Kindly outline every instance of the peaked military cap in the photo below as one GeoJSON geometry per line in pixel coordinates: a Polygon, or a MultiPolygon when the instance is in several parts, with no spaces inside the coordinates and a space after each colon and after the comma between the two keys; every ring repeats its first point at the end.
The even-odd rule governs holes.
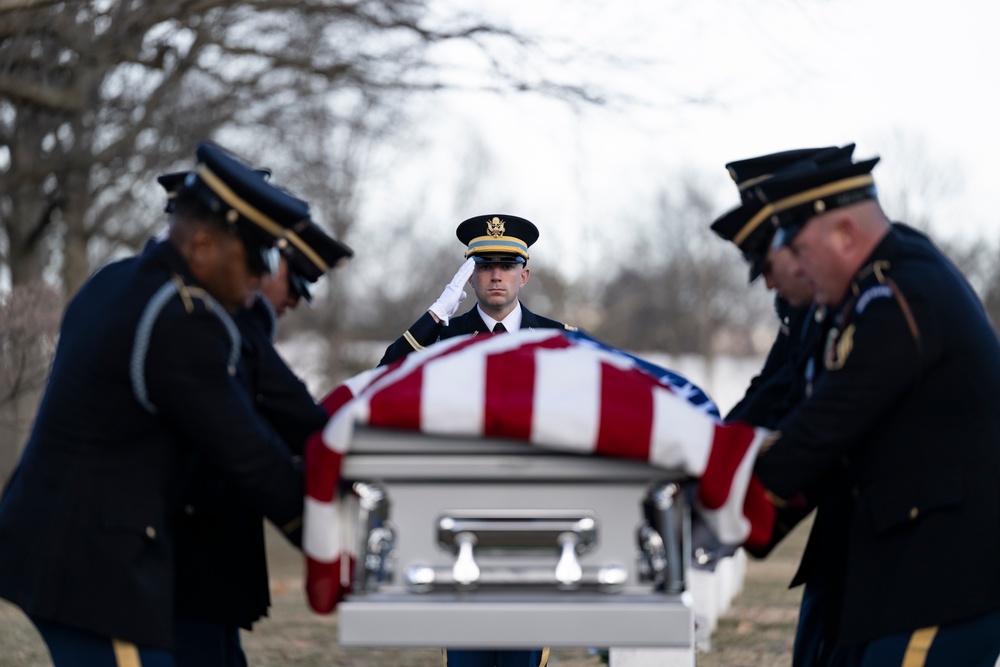
{"type": "Polygon", "coordinates": [[[472,217],[462,222],[458,227],[456,233],[460,241],[468,247],[464,257],[472,257],[477,263],[486,262],[510,262],[525,263],[529,259],[528,248],[538,239],[539,231],[532,222],[520,217],[503,214],[489,214],[472,217]]]}
{"type": "Polygon", "coordinates": [[[778,229],[778,221],[762,214],[767,200],[759,186],[777,178],[782,178],[788,174],[823,168],[851,165],[854,144],[841,147],[832,146],[828,147],[790,150],[732,162],[725,165],[740,191],[742,204],[726,213],[715,221],[711,227],[717,235],[736,244],[750,266],[749,281],[753,282],[762,272],[765,260],[778,229]]]}
{"type": "MultiPolygon", "coordinates": [[[[180,171],[162,174],[157,177],[157,181],[165,190],[167,197],[164,207],[164,211],[168,213],[173,212],[177,195],[184,183],[185,179],[189,173],[188,171],[180,171]]],[[[267,169],[259,169],[254,170],[266,181],[271,177],[271,171],[267,169]]]]}
{"type": "Polygon", "coordinates": [[[234,227],[246,247],[248,262],[252,270],[260,273],[274,271],[276,264],[271,249],[286,230],[309,218],[309,204],[268,181],[267,171],[255,169],[216,144],[207,141],[199,144],[196,150],[197,166],[186,174],[181,192],[194,196],[204,205],[234,227]]]}
{"type": "Polygon", "coordinates": [[[163,187],[166,192],[167,198],[164,207],[164,211],[168,213],[172,213],[175,207],[177,194],[181,187],[188,172],[184,171],[161,174],[157,178],[157,182],[163,187]]]}
{"type": "Polygon", "coordinates": [[[765,219],[777,228],[771,247],[780,248],[788,245],[811,218],[829,211],[869,199],[877,199],[877,190],[871,171],[879,161],[878,157],[857,162],[838,160],[827,162],[807,161],[799,163],[775,176],[754,186],[761,209],[747,225],[758,224],[765,219]]]}
{"type": "Polygon", "coordinates": [[[276,241],[276,246],[288,262],[288,280],[293,291],[302,298],[311,303],[311,286],[327,272],[354,256],[353,250],[331,236],[312,220],[304,220],[288,230],[276,241]]]}
{"type": "MultiPolygon", "coordinates": [[[[752,186],[771,177],[776,173],[800,161],[825,155],[842,150],[834,146],[819,148],[795,149],[734,161],[725,165],[732,179],[736,184],[741,196],[741,200],[746,201],[753,198],[754,192],[752,186]]],[[[848,148],[853,152],[853,144],[848,148]]]]}

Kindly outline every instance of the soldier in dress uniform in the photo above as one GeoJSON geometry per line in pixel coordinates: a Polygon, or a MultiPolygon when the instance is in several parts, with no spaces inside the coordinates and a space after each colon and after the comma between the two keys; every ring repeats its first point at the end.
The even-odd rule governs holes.
{"type": "Polygon", "coordinates": [[[495,333],[541,328],[576,329],[560,322],[534,314],[518,298],[520,290],[527,282],[530,276],[528,248],[537,240],[539,233],[535,225],[524,218],[502,214],[489,214],[472,217],[462,222],[457,229],[457,237],[467,247],[466,260],[437,300],[401,337],[388,347],[379,365],[389,364],[442,339],[466,334],[495,333]],[[464,285],[471,284],[477,297],[477,306],[459,317],[453,317],[465,296],[464,285]]]}
{"type": "MultiPolygon", "coordinates": [[[[540,328],[573,329],[562,323],[532,313],[519,300],[519,292],[530,276],[528,248],[537,240],[539,233],[534,224],[524,218],[503,214],[490,214],[472,217],[462,222],[457,229],[457,237],[466,246],[465,261],[441,295],[423,316],[386,350],[380,365],[389,364],[440,340],[465,334],[499,333],[540,328]],[[465,295],[464,287],[467,283],[472,285],[477,298],[476,306],[459,317],[453,317],[465,295]]],[[[542,667],[548,662],[549,648],[518,650],[480,650],[446,649],[444,655],[445,667],[542,667]]]]}
{"type": "Polygon", "coordinates": [[[165,238],[149,242],[139,255],[107,265],[88,280],[67,307],[50,376],[30,439],[0,502],[0,595],[21,607],[38,628],[56,665],[174,664],[176,522],[182,511],[186,477],[193,455],[211,463],[254,511],[272,521],[294,545],[300,542],[304,489],[301,465],[256,408],[245,383],[240,332],[232,317],[252,299],[262,274],[273,269],[273,246],[283,233],[309,215],[304,203],[270,184],[221,147],[206,141],[197,147],[197,168],[185,177],[165,238]]]}
{"type": "MultiPolygon", "coordinates": [[[[251,630],[253,623],[266,615],[270,600],[262,517],[214,464],[202,457],[192,457],[184,498],[184,511],[177,523],[177,581],[175,653],[178,664],[235,667],[247,665],[240,641],[240,629],[251,630]]],[[[274,349],[278,317],[297,305],[300,298],[311,299],[311,285],[353,254],[352,250],[332,237],[308,217],[283,230],[275,245],[280,258],[275,272],[262,276],[258,294],[252,305],[233,316],[241,336],[242,371],[240,375],[254,399],[256,408],[295,456],[301,455],[305,439],[325,425],[327,414],[274,349]]],[[[185,173],[162,175],[158,180],[168,192],[168,213],[181,196],[185,173]]],[[[256,170],[262,179],[270,178],[269,170],[256,170]]]]}
{"type": "MultiPolygon", "coordinates": [[[[839,151],[836,147],[827,147],[786,151],[732,162],[725,165],[741,194],[741,204],[716,220],[711,228],[719,236],[737,246],[750,268],[749,279],[751,283],[763,276],[766,287],[775,291],[775,309],[779,319],[779,331],[760,373],[754,377],[745,395],[726,416],[726,420],[739,420],[774,429],[803,396],[809,353],[819,346],[824,311],[813,303],[813,287],[803,276],[795,272],[795,261],[788,249],[772,249],[771,244],[776,228],[770,221],[756,217],[762,207],[755,201],[753,186],[783,169],[803,160],[816,157],[834,159],[839,151]]],[[[850,160],[850,152],[838,158],[850,160]]]]}
{"type": "MultiPolygon", "coordinates": [[[[811,391],[822,370],[822,347],[828,328],[825,307],[814,302],[814,287],[798,269],[797,262],[788,247],[775,248],[772,244],[777,227],[762,211],[765,205],[757,198],[755,186],[787,169],[800,170],[836,164],[851,165],[854,144],[842,148],[832,147],[791,150],[733,162],[726,165],[741,194],[741,205],[712,224],[717,235],[737,243],[751,267],[751,281],[763,274],[768,288],[776,289],[776,307],[782,325],[761,372],[754,378],[743,399],[727,414],[726,419],[744,421],[774,430],[811,391]]],[[[771,541],[765,548],[751,552],[757,557],[764,557],[803,519],[816,509],[802,563],[791,585],[805,584],[793,650],[792,667],[813,667],[838,664],[835,637],[837,583],[842,580],[844,530],[848,490],[842,476],[834,475],[823,487],[813,492],[810,502],[779,509],[771,541]]]]}
{"type": "Polygon", "coordinates": [[[995,564],[1000,549],[1000,415],[995,406],[1000,391],[1000,344],[979,299],[962,274],[924,234],[888,219],[880,206],[871,172],[879,158],[849,164],[807,165],[784,171],[754,186],[762,217],[778,224],[772,247],[790,247],[801,271],[814,286],[816,301],[828,307],[833,319],[823,352],[823,372],[810,393],[786,419],[759,456],[754,472],[779,506],[796,503],[823,486],[832,475],[843,475],[849,490],[842,536],[844,561],[832,611],[843,665],[902,665],[994,665],[1000,652],[1000,573],[995,564]]]}

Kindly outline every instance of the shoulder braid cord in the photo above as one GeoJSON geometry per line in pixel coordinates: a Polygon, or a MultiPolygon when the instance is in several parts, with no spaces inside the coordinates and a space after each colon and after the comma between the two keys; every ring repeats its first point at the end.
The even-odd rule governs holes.
{"type": "Polygon", "coordinates": [[[921,333],[908,302],[896,283],[884,273],[892,266],[888,260],[878,260],[860,270],[857,277],[851,284],[852,296],[841,311],[837,320],[838,326],[842,325],[854,308],[858,298],[862,292],[859,283],[870,274],[874,274],[879,284],[886,285],[899,305],[917,349],[918,356],[922,356],[923,349],[921,333]]]}
{"type": "Polygon", "coordinates": [[[161,286],[153,295],[144,310],[137,325],[130,363],[130,377],[135,397],[142,407],[151,414],[157,414],[157,408],[149,399],[145,378],[145,363],[153,327],[162,310],[173,297],[177,296],[182,300],[185,310],[189,313],[193,312],[195,299],[203,301],[207,309],[218,317],[227,331],[231,342],[228,368],[231,375],[235,374],[236,366],[240,356],[241,340],[238,330],[232,319],[215,299],[201,288],[185,285],[182,279],[175,274],[170,281],[161,286]]]}

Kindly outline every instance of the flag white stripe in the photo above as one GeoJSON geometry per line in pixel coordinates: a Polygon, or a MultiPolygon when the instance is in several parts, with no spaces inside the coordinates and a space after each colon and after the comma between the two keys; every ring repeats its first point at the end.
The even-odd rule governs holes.
{"type": "Polygon", "coordinates": [[[455,435],[459,434],[482,435],[485,406],[485,393],[486,355],[479,353],[466,354],[463,350],[432,360],[424,365],[421,393],[421,430],[426,433],[455,435]]]}
{"type": "Polygon", "coordinates": [[[667,389],[658,387],[653,389],[653,420],[649,463],[666,468],[681,468],[691,475],[700,476],[704,471],[714,436],[714,422],[708,415],[667,389]]]}
{"type": "Polygon", "coordinates": [[[587,350],[575,346],[562,349],[538,349],[535,354],[535,374],[533,408],[530,440],[534,443],[559,449],[591,453],[595,448],[599,425],[601,376],[600,360],[587,350]]]}
{"type": "Polygon", "coordinates": [[[305,499],[304,515],[303,550],[309,557],[316,561],[327,563],[333,562],[338,556],[340,551],[340,519],[336,503],[319,501],[307,495],[305,499]]]}
{"type": "Polygon", "coordinates": [[[729,497],[717,510],[708,510],[699,506],[699,512],[715,536],[725,544],[742,544],[749,534],[751,526],[743,511],[743,507],[759,449],[769,432],[763,429],[757,429],[753,440],[742,459],[731,480],[729,497]]]}

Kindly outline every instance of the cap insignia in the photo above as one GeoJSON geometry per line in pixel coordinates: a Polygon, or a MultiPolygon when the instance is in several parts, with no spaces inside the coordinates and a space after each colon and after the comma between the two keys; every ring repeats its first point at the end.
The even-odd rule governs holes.
{"type": "Polygon", "coordinates": [[[490,237],[497,238],[504,235],[505,229],[504,221],[498,217],[494,217],[486,222],[487,232],[490,237]]]}

